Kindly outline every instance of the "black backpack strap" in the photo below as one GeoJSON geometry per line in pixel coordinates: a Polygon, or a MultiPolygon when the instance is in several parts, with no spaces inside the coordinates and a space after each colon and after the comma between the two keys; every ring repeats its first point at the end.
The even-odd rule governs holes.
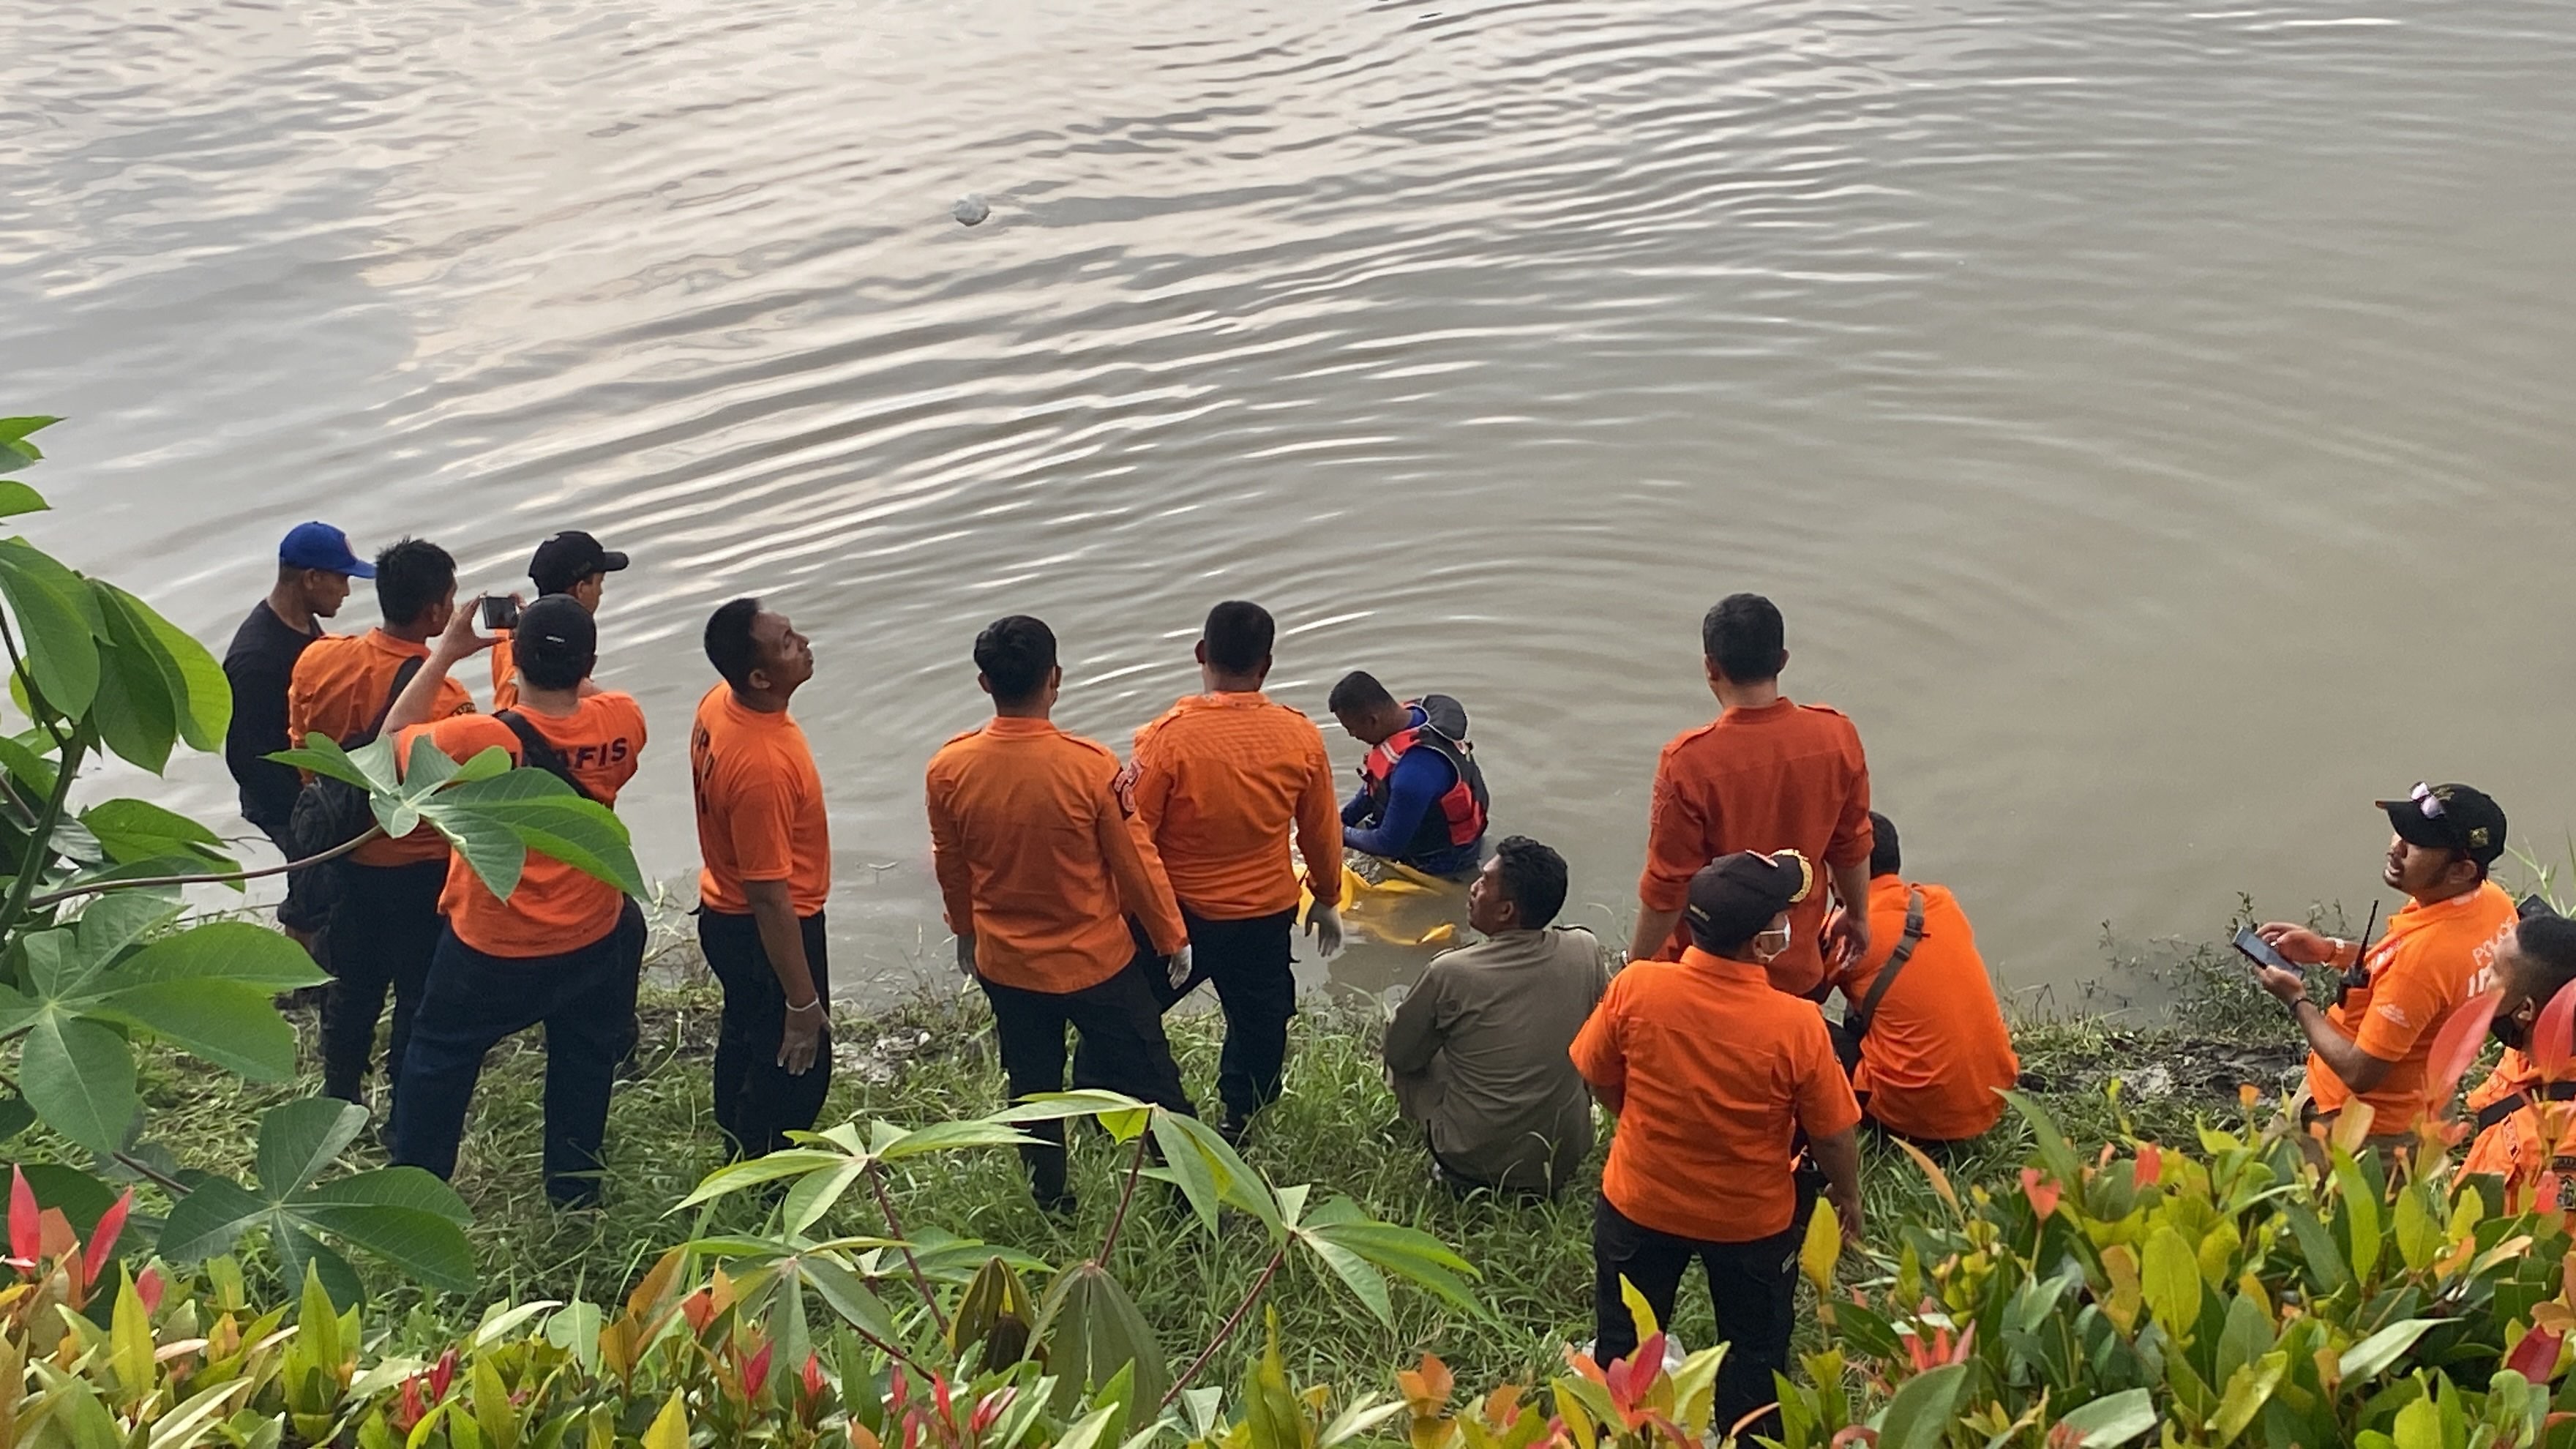
{"type": "Polygon", "coordinates": [[[374,719],[363,732],[340,741],[343,750],[353,750],[374,742],[379,737],[394,707],[426,662],[426,656],[407,658],[398,669],[392,681],[385,699],[374,719]]]}
{"type": "Polygon", "coordinates": [[[572,773],[569,764],[555,747],[518,710],[499,710],[493,717],[512,731],[522,746],[522,764],[545,770],[561,779],[583,798],[599,804],[598,798],[572,773]]]}
{"type": "Polygon", "coordinates": [[[1911,888],[1902,937],[1879,972],[1864,1000],[1848,1020],[1855,1040],[1866,1034],[1885,995],[1923,937],[1925,929],[1925,900],[1921,888],[1911,888]]]}
{"type": "MultiPolygon", "coordinates": [[[[2483,1132],[2499,1124],[2531,1104],[2532,1091],[2514,1092],[2482,1108],[2475,1115],[2474,1124],[2477,1131],[2483,1132]]],[[[2545,1100],[2556,1101],[2576,1100],[2576,1081],[2560,1081],[2543,1084],[2536,1093],[2545,1100]]]]}

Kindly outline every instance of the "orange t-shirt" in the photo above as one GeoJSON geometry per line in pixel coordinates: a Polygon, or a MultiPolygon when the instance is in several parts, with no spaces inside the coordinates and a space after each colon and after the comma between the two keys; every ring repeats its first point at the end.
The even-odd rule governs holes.
{"type": "Polygon", "coordinates": [[[1570,1058],[1588,1082],[1622,1101],[1601,1189],[1617,1211],[1649,1229],[1701,1241],[1742,1242],[1773,1236],[1791,1227],[1796,1214],[1792,1151],[1798,1129],[1817,1139],[1850,1130],[1861,1116],[1816,1006],[1773,989],[1760,965],[1717,957],[1693,947],[1677,962],[1634,962],[1618,974],[1573,1043],[1570,1058]]]}
{"type": "Polygon", "coordinates": [[[2503,1178],[2506,1212],[2517,1213],[2541,1208],[2558,1212],[2565,1221],[2576,1222],[2576,1102],[2546,1099],[2542,1094],[2546,1080],[2529,1057],[2519,1050],[2507,1049],[2486,1081],[2469,1093],[2465,1103],[2472,1114],[2516,1093],[2528,1094],[2525,1106],[2477,1135],[2460,1167],[2461,1175],[2490,1174],[2503,1178]],[[2533,1202],[2544,1175],[2556,1174],[2554,1200],[2544,1205],[2533,1202]]]}
{"type": "MultiPolygon", "coordinates": [[[[1641,902],[1651,910],[1681,910],[1693,875],[1720,855],[1795,849],[1823,865],[1848,867],[1866,862],[1873,846],[1867,766],[1859,736],[1848,718],[1822,705],[1796,705],[1785,699],[1759,709],[1727,709],[1715,722],[1677,737],[1662,751],[1654,781],[1646,866],[1639,887],[1641,902]]],[[[1791,910],[1792,941],[1788,950],[1770,964],[1769,975],[1776,989],[1803,996],[1823,982],[1825,969],[1818,942],[1826,911],[1826,892],[1819,888],[1791,910]]],[[[1691,946],[1685,926],[1677,926],[1669,951],[1676,953],[1691,946]]]]}
{"type": "MultiPolygon", "coordinates": [[[[532,851],[528,854],[520,882],[506,903],[494,895],[461,859],[453,860],[439,906],[461,943],[486,955],[521,959],[554,955],[592,944],[614,930],[626,900],[617,887],[532,851]]],[[[573,715],[559,717],[524,709],[519,712],[565,760],[573,777],[597,800],[613,807],[618,791],[634,776],[646,737],[644,715],[634,699],[620,691],[584,697],[573,715]]],[[[422,734],[460,763],[496,745],[520,763],[523,751],[516,733],[495,716],[473,715],[446,719],[403,731],[403,750],[422,734]]]]}
{"type": "Polygon", "coordinates": [[[808,918],[823,909],[830,891],[831,867],[828,821],[819,774],[803,731],[786,712],[765,713],[742,705],[729,684],[720,683],[703,698],[696,712],[690,748],[698,833],[702,851],[701,896],[708,909],[739,916],[751,910],[745,883],[786,881],[794,914],[808,918]]]}
{"type": "MultiPolygon", "coordinates": [[[[2390,919],[2385,937],[2368,950],[2369,985],[2349,991],[2342,1003],[2327,1012],[2328,1020],[2366,1054],[2395,1064],[2379,1087],[2361,1098],[2374,1108],[2372,1136],[2407,1133],[2437,1105],[2427,1101],[2428,1058],[2433,1041],[2453,1009],[2493,985],[2493,958],[2518,921],[2512,898],[2491,881],[2468,893],[2429,905],[2411,902],[2390,919]]],[[[2319,1112],[2338,1111],[2355,1095],[2314,1052],[2307,1064],[2307,1082],[2319,1112]]]]}
{"type": "Polygon", "coordinates": [[[1300,897],[1288,856],[1291,830],[1306,867],[1306,886],[1321,907],[1339,904],[1342,838],[1332,766],[1319,730],[1304,714],[1253,692],[1189,696],[1136,732],[1134,758],[1119,780],[1164,865],[1176,897],[1193,913],[1208,920],[1241,920],[1294,910],[1300,897]]]}
{"type": "Polygon", "coordinates": [[[1978,1136],[1994,1126],[2006,1107],[1996,1090],[2015,1086],[2019,1062],[1968,921],[1952,893],[1938,885],[1911,886],[1893,873],[1872,879],[1868,903],[1872,945],[1867,955],[1835,977],[1835,984],[1855,1010],[1867,997],[1903,936],[1911,889],[1924,896],[1924,933],[1881,1002],[1861,1046],[1861,1061],[1852,1081],[1855,1092],[1867,1096],[1866,1114],[1896,1133],[1926,1141],[1956,1141],[1978,1136]]]}
{"type": "Polygon", "coordinates": [[[502,629],[494,633],[494,643],[490,652],[490,664],[492,679],[492,707],[495,712],[517,708],[519,701],[519,686],[510,632],[502,629]]]}
{"type": "Polygon", "coordinates": [[[1125,915],[1138,915],[1156,950],[1175,952],[1187,939],[1167,878],[1149,843],[1140,841],[1113,789],[1119,762],[1105,746],[1061,731],[1046,720],[998,717],[980,729],[953,738],[934,755],[926,772],[926,800],[935,869],[951,930],[976,941],[977,974],[1000,985],[1057,994],[1079,991],[1114,977],[1136,954],[1125,915]]]}
{"type": "MultiPolygon", "coordinates": [[[[323,637],[307,647],[297,659],[288,691],[289,740],[299,748],[313,732],[342,742],[372,727],[387,712],[393,683],[406,660],[427,659],[429,647],[396,638],[379,628],[360,635],[323,637]]],[[[443,860],[449,845],[435,828],[423,824],[401,840],[375,839],[360,847],[349,857],[354,863],[381,868],[443,860]]],[[[472,714],[476,706],[467,688],[451,676],[442,682],[434,707],[439,718],[472,714]]]]}

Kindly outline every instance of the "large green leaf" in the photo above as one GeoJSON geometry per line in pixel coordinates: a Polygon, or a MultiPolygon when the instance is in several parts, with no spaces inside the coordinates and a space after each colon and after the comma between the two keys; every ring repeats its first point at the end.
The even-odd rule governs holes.
{"type": "Polygon", "coordinates": [[[381,1258],[415,1280],[450,1291],[470,1291],[476,1282],[474,1254],[460,1224],[467,1218],[461,1201],[432,1175],[416,1168],[391,1168],[353,1175],[308,1189],[291,1200],[286,1209],[302,1221],[381,1258]]]}
{"type": "Polygon", "coordinates": [[[96,1002],[91,1012],[143,1029],[199,1057],[255,1081],[282,1081],[293,1077],[296,1063],[296,1035],[273,1003],[271,990],[231,982],[196,980],[147,983],[122,989],[96,1002]]]}
{"type": "Polygon", "coordinates": [[[179,716],[184,704],[184,686],[177,669],[148,629],[125,605],[125,595],[109,586],[89,581],[93,603],[105,623],[104,646],[99,652],[100,670],[92,714],[103,743],[119,757],[157,775],[162,772],[179,737],[179,716]]]}
{"type": "Polygon", "coordinates": [[[21,1086],[24,1096],[47,1126],[102,1155],[117,1150],[139,1110],[135,1062],[127,1043],[106,1027],[53,1009],[40,1013],[22,1043],[21,1086]]]}
{"type": "Polygon", "coordinates": [[[1943,1442],[1957,1402],[1966,1385],[1969,1365],[1963,1363],[1940,1366],[1904,1382],[1879,1418],[1878,1449],[1934,1449],[1943,1442]]]}
{"type": "Polygon", "coordinates": [[[497,777],[456,785],[421,804],[422,815],[445,828],[460,817],[488,821],[507,827],[528,849],[580,870],[633,896],[649,893],[633,856],[627,827],[607,807],[582,797],[549,771],[522,768],[497,777]]]}
{"type": "Polygon", "coordinates": [[[110,990],[152,983],[191,981],[227,981],[274,992],[318,984],[329,979],[303,948],[274,931],[245,921],[222,921],[200,925],[149,944],[105,978],[110,990]]]}
{"type": "Polygon", "coordinates": [[[0,593],[17,622],[28,670],[49,707],[74,719],[88,712],[98,690],[101,672],[97,636],[103,630],[83,579],[21,538],[0,539],[0,593]]]}
{"type": "Polygon", "coordinates": [[[12,517],[35,512],[48,511],[51,507],[37,491],[20,480],[0,480],[0,517],[12,517]]]}
{"type": "Polygon", "coordinates": [[[330,1098],[314,1098],[285,1103],[269,1110],[261,1120],[255,1173],[257,1181],[274,1199],[282,1201],[311,1183],[363,1130],[369,1115],[364,1107],[330,1098]]]}
{"type": "Polygon", "coordinates": [[[506,902],[515,891],[523,873],[529,846],[512,826],[464,809],[453,809],[444,802],[430,802],[419,813],[446,837],[461,859],[496,897],[506,902]]]}
{"type": "Polygon", "coordinates": [[[173,1207],[164,1225],[156,1250],[177,1263],[191,1263],[231,1251],[243,1233],[269,1215],[270,1202],[223,1178],[206,1178],[173,1207]]]}
{"type": "Polygon", "coordinates": [[[38,447],[27,439],[35,432],[61,421],[59,417],[44,415],[0,418],[0,449],[22,462],[31,463],[41,460],[44,455],[38,447]]]}
{"type": "Polygon", "coordinates": [[[116,591],[130,614],[157,645],[165,662],[176,675],[179,708],[178,725],[182,739],[196,750],[214,752],[223,748],[233,708],[230,684],[219,662],[205,647],[135,596],[116,591]]]}
{"type": "Polygon", "coordinates": [[[1169,1391],[1173,1375],[1156,1335],[1125,1288],[1096,1263],[1085,1263],[1064,1270],[1051,1288],[1042,1307],[1037,1341],[1045,1345],[1049,1371],[1058,1377],[1059,1407],[1076,1402],[1084,1391],[1103,1386],[1132,1365],[1137,1403],[1159,1404],[1169,1391]]]}
{"type": "Polygon", "coordinates": [[[2113,1449],[2153,1430],[2160,1420],[2149,1389],[2134,1388],[2085,1402],[2059,1418],[2058,1425],[2074,1440],[2074,1449],[2113,1449]]]}
{"type": "Polygon", "coordinates": [[[2339,1377],[2349,1385],[2358,1385],[2374,1377],[2399,1361],[2425,1333],[2436,1325],[2432,1319],[2414,1318],[2391,1324],[2344,1351],[2338,1363],[2339,1377]]]}
{"type": "Polygon", "coordinates": [[[182,908],[175,903],[144,892],[107,893],[88,900],[75,927],[80,952],[101,963],[111,962],[124,950],[175,918],[182,908]]]}
{"type": "Polygon", "coordinates": [[[264,758],[313,775],[337,779],[375,794],[400,795],[391,740],[380,739],[354,751],[343,750],[336,742],[319,733],[310,733],[302,747],[272,752],[264,758]]]}
{"type": "Polygon", "coordinates": [[[226,868],[234,864],[224,852],[224,842],[214,831],[187,817],[140,800],[121,798],[103,802],[80,812],[80,819],[97,839],[108,858],[121,863],[178,855],[191,855],[226,868]]]}
{"type": "Polygon", "coordinates": [[[472,1221],[470,1210],[449,1184],[421,1168],[402,1166],[366,1171],[312,1185],[295,1194],[290,1202],[300,1210],[317,1206],[340,1208],[383,1207],[425,1213],[462,1227],[472,1221]]]}

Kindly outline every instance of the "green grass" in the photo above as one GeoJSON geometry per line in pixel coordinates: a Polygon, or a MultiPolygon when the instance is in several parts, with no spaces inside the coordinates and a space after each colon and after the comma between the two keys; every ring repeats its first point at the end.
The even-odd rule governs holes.
{"type": "MultiPolygon", "coordinates": [[[[1598,1153],[1584,1180],[1552,1205],[1457,1200],[1428,1180],[1416,1133],[1404,1127],[1380,1078],[1373,1018],[1322,1006],[1297,1023],[1286,1097],[1257,1123],[1245,1155],[1275,1181],[1350,1196],[1373,1215],[1426,1230],[1458,1248],[1479,1270],[1496,1322],[1467,1320],[1400,1289],[1395,1327],[1381,1326],[1339,1287],[1296,1264],[1271,1292],[1294,1375],[1351,1390],[1382,1390],[1390,1367],[1436,1351],[1470,1384],[1524,1379],[1557,1365],[1563,1346],[1589,1338],[1589,1222],[1598,1153]]],[[[698,1230],[667,1209],[722,1161],[707,1096],[717,999],[708,987],[691,985],[647,993],[645,1049],[614,1098],[609,1139],[612,1204],[603,1212],[559,1216],[545,1204],[538,1165],[543,1057],[534,1034],[501,1047],[487,1067],[455,1183],[473,1210],[483,1286],[477,1295],[423,1301],[401,1288],[389,1293],[405,1340],[469,1324],[491,1300],[617,1296],[661,1250],[698,1230]]],[[[2080,1144],[2118,1136],[2124,1109],[2139,1136],[2189,1142],[2194,1116],[2233,1120],[2239,1080],[2273,1090],[2296,1057],[2281,1041],[2253,1046],[2179,1032],[2122,1030],[2099,1018],[2025,1024],[2017,1033],[2027,1080],[2080,1144]],[[2115,1076],[2158,1090],[2106,1092],[2115,1076]]],[[[907,1125],[984,1113],[1002,1104],[1002,1085],[981,1000],[951,998],[836,1021],[836,1080],[824,1122],[876,1116],[907,1125]]],[[[1070,1225],[1037,1212],[1007,1151],[941,1159],[908,1173],[895,1197],[909,1227],[932,1225],[1067,1264],[1094,1250],[1114,1202],[1119,1153],[1087,1128],[1076,1135],[1074,1172],[1083,1207],[1070,1225]]],[[[1256,1225],[1232,1225],[1221,1240],[1159,1207],[1139,1213],[1113,1264],[1178,1360],[1213,1334],[1268,1256],[1256,1225]]],[[[151,1134],[191,1165],[244,1175],[259,1107],[313,1087],[249,1087],[195,1064],[160,1058],[146,1069],[151,1134]]],[[[1876,1224],[1936,1210],[1922,1174],[1892,1146],[1866,1146],[1867,1210],[1876,1224]]],[[[2027,1143],[2015,1117],[1952,1159],[1958,1182],[2010,1182],[2027,1143]]],[[[1219,1024],[1211,1013],[1175,1016],[1173,1038],[1194,1093],[1211,1100],[1219,1024]]],[[[1686,1343],[1710,1340],[1709,1310],[1690,1289],[1674,1326],[1686,1343]]],[[[710,1226],[756,1228],[758,1209],[746,1200],[720,1203],[710,1226]]],[[[858,1233],[881,1228],[852,1197],[837,1225],[858,1233]]],[[[1240,1360],[1231,1349],[1214,1371],[1231,1382],[1240,1360]]]]}

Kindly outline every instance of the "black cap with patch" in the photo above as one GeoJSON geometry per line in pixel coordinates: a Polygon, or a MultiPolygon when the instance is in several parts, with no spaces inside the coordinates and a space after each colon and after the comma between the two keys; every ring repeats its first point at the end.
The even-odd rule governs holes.
{"type": "Polygon", "coordinates": [[[621,571],[630,566],[628,554],[604,548],[590,533],[574,530],[554,534],[539,545],[532,558],[528,572],[540,595],[568,592],[573,585],[592,574],[621,571]]]}
{"type": "Polygon", "coordinates": [[[1704,951],[1721,952],[1741,946],[1790,906],[1804,900],[1814,885],[1813,868],[1799,852],[1792,850],[1769,855],[1742,852],[1721,857],[1699,871],[1690,882],[1685,913],[1694,939],[1704,951]]]}
{"type": "Polygon", "coordinates": [[[2386,813],[2396,834],[2410,843],[2431,848],[2448,848],[2467,856],[2482,867],[2490,867],[2506,852],[2507,818],[2499,805],[2484,792],[2460,783],[2433,785],[2418,783],[2406,798],[2374,801],[2386,813]]]}

